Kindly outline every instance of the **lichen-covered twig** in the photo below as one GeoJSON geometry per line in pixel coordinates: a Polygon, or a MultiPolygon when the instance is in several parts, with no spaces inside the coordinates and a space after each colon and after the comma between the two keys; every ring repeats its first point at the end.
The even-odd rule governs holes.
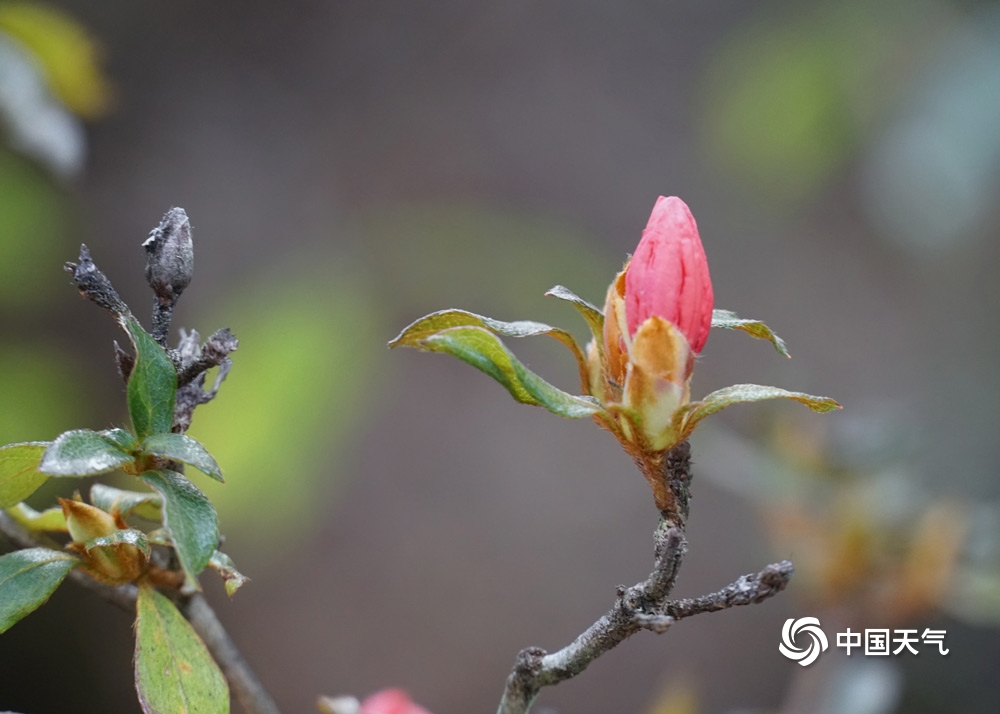
{"type": "MultiPolygon", "coordinates": [[[[148,253],[146,270],[147,278],[156,296],[154,307],[152,335],[166,350],[178,373],[178,388],[175,405],[174,431],[185,432],[190,425],[195,408],[215,398],[232,365],[228,356],[238,348],[238,339],[226,328],[217,330],[201,345],[197,331],[182,331],[177,349],[168,349],[166,343],[173,309],[179,296],[190,281],[193,270],[193,251],[188,220],[184,209],[174,208],[168,211],[160,225],[143,245],[148,253]],[[219,372],[211,389],[204,389],[206,371],[219,366],[219,372]]],[[[67,262],[65,266],[81,294],[110,313],[119,324],[135,317],[120,297],[111,282],[95,264],[87,247],[82,244],[78,263],[67,262]]],[[[134,357],[115,341],[114,352],[116,367],[126,383],[134,366],[134,357]]]]}
{"type": "Polygon", "coordinates": [[[744,576],[718,592],[697,598],[672,601],[668,599],[686,549],[684,530],[688,513],[690,475],[690,447],[686,441],[669,453],[663,461],[666,482],[673,493],[677,511],[664,512],[654,534],[654,568],[647,579],[628,588],[620,587],[615,601],[610,610],[567,646],[551,654],[539,648],[528,648],[520,652],[507,682],[497,714],[527,714],[542,687],[553,685],[578,675],[593,661],[642,629],[663,633],[677,620],[697,614],[761,602],[785,588],[794,571],[790,561],[769,565],[758,573],[744,576]]]}
{"type": "Polygon", "coordinates": [[[66,271],[72,275],[73,282],[81,294],[99,306],[109,311],[116,320],[120,320],[124,316],[132,315],[128,307],[120,297],[110,281],[96,266],[86,245],[81,245],[79,254],[78,263],[68,262],[64,266],[66,271]]]}
{"type": "Polygon", "coordinates": [[[238,340],[226,327],[212,334],[203,345],[199,345],[199,334],[193,330],[189,332],[181,331],[181,338],[175,354],[179,363],[178,374],[178,390],[176,394],[174,417],[174,430],[182,433],[189,428],[195,408],[215,398],[232,365],[228,355],[238,348],[238,340]],[[207,369],[219,367],[213,387],[207,391],[204,387],[207,369]]]}
{"type": "Polygon", "coordinates": [[[153,327],[151,334],[160,345],[166,348],[174,308],[180,296],[189,284],[193,276],[194,256],[190,223],[184,208],[174,207],[167,211],[157,228],[153,229],[143,245],[147,252],[146,278],[155,296],[152,321],[153,327]]]}

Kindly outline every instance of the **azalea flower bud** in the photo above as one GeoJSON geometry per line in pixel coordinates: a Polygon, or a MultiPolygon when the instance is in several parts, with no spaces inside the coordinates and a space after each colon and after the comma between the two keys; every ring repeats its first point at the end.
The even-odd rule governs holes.
{"type": "Polygon", "coordinates": [[[678,197],[661,197],[656,202],[639,244],[625,272],[625,308],[629,335],[633,335],[648,318],[655,315],[673,324],[686,338],[692,351],[697,354],[702,350],[710,330],[714,298],[707,260],[693,216],[685,203],[678,197]]]}
{"type": "Polygon", "coordinates": [[[114,517],[99,508],[74,500],[60,498],[59,501],[67,524],[67,528],[73,540],[77,542],[84,542],[103,536],[109,536],[119,529],[114,517]]]}
{"type": "Polygon", "coordinates": [[[675,197],[659,197],[635,253],[610,286],[605,305],[603,369],[605,378],[604,401],[621,404],[633,418],[619,423],[623,437],[642,451],[661,451],[676,445],[677,437],[673,421],[678,409],[689,402],[689,383],[696,353],[703,347],[711,326],[713,295],[706,259],[694,219],[684,202],[675,197]],[[640,433],[635,433],[635,425],[641,425],[640,433]]]}
{"type": "Polygon", "coordinates": [[[403,689],[386,689],[371,695],[362,702],[359,714],[430,714],[427,710],[414,703],[403,689]]]}
{"type": "Polygon", "coordinates": [[[123,542],[87,548],[87,543],[97,538],[112,536],[118,531],[128,528],[125,522],[98,508],[75,500],[59,499],[70,535],[74,540],[66,547],[81,556],[86,564],[86,570],[94,577],[109,584],[116,585],[134,581],[144,572],[147,562],[145,555],[137,546],[123,542]]]}

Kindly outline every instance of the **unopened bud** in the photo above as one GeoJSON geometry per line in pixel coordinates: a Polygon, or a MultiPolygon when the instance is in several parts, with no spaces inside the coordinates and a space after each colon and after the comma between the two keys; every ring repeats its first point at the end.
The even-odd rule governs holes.
{"type": "Polygon", "coordinates": [[[110,535],[119,529],[114,517],[108,513],[96,507],[75,500],[59,498],[60,502],[70,535],[75,542],[85,542],[95,538],[110,535]]]}
{"type": "Polygon", "coordinates": [[[145,272],[148,283],[161,302],[173,304],[191,281],[193,274],[194,255],[189,218],[183,208],[171,208],[164,216],[159,226],[152,231],[149,237],[143,244],[148,254],[145,272]]]}
{"type": "Polygon", "coordinates": [[[59,499],[66,521],[68,530],[73,541],[66,547],[81,556],[85,563],[87,572],[97,579],[112,585],[117,585],[132,582],[144,572],[147,562],[146,556],[140,548],[128,542],[115,542],[104,545],[93,545],[95,539],[106,539],[127,528],[127,524],[101,509],[75,500],[59,499]]]}

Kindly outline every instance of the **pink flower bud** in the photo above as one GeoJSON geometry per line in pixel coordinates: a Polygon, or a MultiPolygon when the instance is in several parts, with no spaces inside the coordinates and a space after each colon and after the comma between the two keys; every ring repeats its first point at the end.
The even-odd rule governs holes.
{"type": "Polygon", "coordinates": [[[625,272],[625,309],[628,333],[631,337],[647,319],[656,315],[675,325],[686,338],[692,351],[699,354],[709,334],[714,299],[707,261],[695,221],[686,204],[678,197],[661,197],[657,200],[637,248],[625,272]]]}
{"type": "Polygon", "coordinates": [[[430,714],[428,711],[413,702],[405,691],[401,689],[385,689],[371,695],[363,701],[358,714],[430,714]]]}

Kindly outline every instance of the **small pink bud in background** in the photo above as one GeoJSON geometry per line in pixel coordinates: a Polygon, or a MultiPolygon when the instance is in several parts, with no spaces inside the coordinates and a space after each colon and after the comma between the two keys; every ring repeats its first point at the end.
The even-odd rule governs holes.
{"type": "Polygon", "coordinates": [[[628,332],[631,337],[649,317],[656,315],[675,325],[686,338],[692,351],[698,354],[703,347],[710,331],[714,299],[707,261],[695,221],[687,205],[678,197],[661,197],[657,200],[638,246],[625,272],[625,309],[628,332]]]}
{"type": "Polygon", "coordinates": [[[371,695],[362,702],[358,714],[429,714],[431,713],[413,702],[405,691],[401,689],[386,689],[371,695]]]}

